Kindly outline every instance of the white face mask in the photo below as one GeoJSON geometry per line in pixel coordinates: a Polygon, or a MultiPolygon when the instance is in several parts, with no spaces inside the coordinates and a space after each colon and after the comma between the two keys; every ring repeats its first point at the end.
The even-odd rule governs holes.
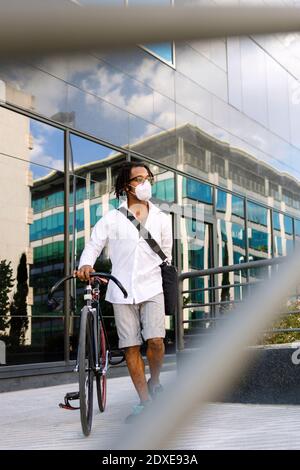
{"type": "Polygon", "coordinates": [[[135,194],[138,199],[144,201],[148,201],[152,196],[152,188],[150,182],[147,180],[145,180],[144,183],[142,183],[138,184],[135,188],[135,194]]]}

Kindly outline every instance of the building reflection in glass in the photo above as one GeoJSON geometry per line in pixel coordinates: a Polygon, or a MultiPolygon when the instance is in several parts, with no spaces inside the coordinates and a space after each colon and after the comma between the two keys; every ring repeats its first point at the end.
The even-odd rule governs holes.
{"type": "MultiPolygon", "coordinates": [[[[172,217],[175,231],[173,258],[181,271],[206,269],[212,266],[224,266],[289,254],[300,235],[298,184],[295,179],[257,160],[250,154],[234,149],[197,126],[183,124],[180,128],[162,131],[155,135],[143,137],[128,148],[120,151],[78,133],[69,132],[70,166],[70,199],[69,204],[70,226],[70,268],[75,268],[93,227],[106,211],[118,204],[114,192],[114,183],[121,164],[127,159],[148,161],[155,178],[152,200],[172,217]]],[[[64,327],[63,302],[55,312],[49,312],[46,303],[48,290],[63,274],[65,241],[64,236],[64,172],[65,130],[0,107],[0,133],[6,136],[0,140],[1,164],[1,249],[0,256],[2,285],[1,290],[6,292],[6,304],[1,305],[0,317],[1,339],[7,343],[7,363],[46,362],[64,359],[64,327]]],[[[192,289],[191,293],[185,295],[185,302],[202,304],[185,310],[184,320],[209,320],[209,301],[222,302],[215,312],[223,313],[230,309],[231,301],[242,299],[245,294],[243,284],[248,278],[242,268],[235,274],[219,275],[217,280],[221,288],[213,299],[209,289],[215,280],[208,278],[185,281],[184,289],[192,289]]],[[[83,285],[72,285],[73,308],[70,331],[72,360],[76,350],[83,285]]],[[[116,336],[111,305],[102,302],[111,345],[116,345],[116,336]]],[[[96,270],[110,270],[109,254],[106,247],[96,263],[96,270]]],[[[174,346],[174,322],[172,318],[166,319],[168,345],[174,346]]],[[[250,280],[260,278],[267,272],[251,270],[250,280]]],[[[195,324],[186,323],[185,328],[196,328],[195,324]]],[[[63,290],[57,295],[63,298],[63,290]]]]}
{"type": "MultiPolygon", "coordinates": [[[[234,264],[240,264],[246,261],[246,246],[245,223],[245,211],[243,198],[242,198],[219,189],[217,191],[216,209],[217,223],[217,239],[219,266],[228,266],[234,264]]],[[[218,293],[218,301],[223,303],[220,306],[220,311],[224,311],[230,308],[230,301],[241,299],[243,294],[242,286],[230,287],[226,286],[237,284],[243,284],[245,273],[242,270],[234,272],[221,274],[218,275],[218,285],[223,286],[218,293]]]]}

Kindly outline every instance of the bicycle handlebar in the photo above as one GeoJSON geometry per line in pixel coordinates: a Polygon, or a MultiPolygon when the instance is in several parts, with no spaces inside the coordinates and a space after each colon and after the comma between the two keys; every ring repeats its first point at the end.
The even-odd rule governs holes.
{"type": "MultiPolygon", "coordinates": [[[[124,298],[128,298],[128,294],[126,290],[117,278],[110,274],[102,272],[93,272],[89,273],[90,277],[101,277],[106,278],[113,281],[119,288],[122,292],[124,296],[124,298]]],[[[77,277],[72,274],[65,277],[61,279],[51,288],[49,293],[48,295],[48,299],[49,301],[52,297],[54,293],[58,288],[59,286],[68,280],[69,280],[77,277]]]]}

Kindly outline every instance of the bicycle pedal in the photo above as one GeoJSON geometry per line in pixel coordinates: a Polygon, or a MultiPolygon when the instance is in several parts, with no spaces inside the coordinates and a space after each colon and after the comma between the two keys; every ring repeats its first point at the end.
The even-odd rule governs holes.
{"type": "Polygon", "coordinates": [[[79,399],[79,392],[70,392],[65,395],[65,400],[75,400],[79,399]]]}
{"type": "Polygon", "coordinates": [[[60,408],[68,410],[77,410],[81,408],[79,407],[74,407],[69,404],[68,405],[66,404],[60,403],[59,406],[60,408]]]}
{"type": "Polygon", "coordinates": [[[59,406],[61,408],[69,410],[78,410],[79,408],[80,407],[75,407],[70,404],[69,401],[76,400],[80,399],[79,398],[79,392],[70,392],[65,395],[64,400],[65,403],[60,403],[59,406]]]}

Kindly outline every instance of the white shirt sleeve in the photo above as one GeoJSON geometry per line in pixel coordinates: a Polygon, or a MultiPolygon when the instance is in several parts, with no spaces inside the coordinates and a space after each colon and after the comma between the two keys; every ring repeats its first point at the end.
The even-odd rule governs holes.
{"type": "Polygon", "coordinates": [[[167,257],[167,259],[171,264],[172,258],[172,247],[173,243],[172,226],[172,217],[165,214],[162,214],[162,223],[161,244],[161,248],[167,257]]]}
{"type": "Polygon", "coordinates": [[[108,236],[107,224],[105,216],[97,222],[92,231],[91,237],[88,243],[87,242],[83,251],[80,258],[79,265],[78,270],[84,265],[88,265],[93,267],[97,259],[100,255],[106,243],[108,236]]]}

